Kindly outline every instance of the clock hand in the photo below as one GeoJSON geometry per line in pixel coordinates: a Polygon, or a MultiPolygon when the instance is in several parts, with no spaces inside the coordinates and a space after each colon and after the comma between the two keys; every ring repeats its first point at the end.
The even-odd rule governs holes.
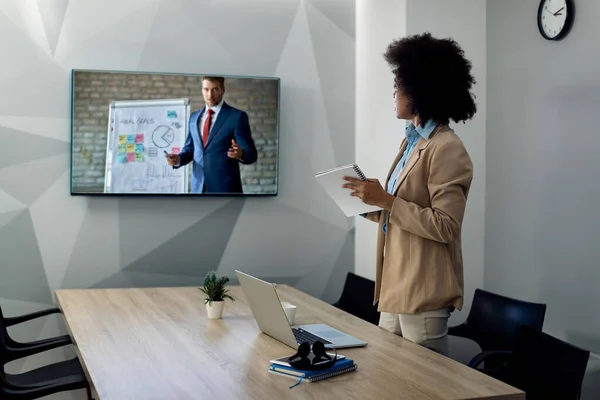
{"type": "Polygon", "coordinates": [[[561,7],[560,9],[553,14],[554,16],[561,15],[563,14],[560,13],[564,8],[565,7],[561,7]]]}

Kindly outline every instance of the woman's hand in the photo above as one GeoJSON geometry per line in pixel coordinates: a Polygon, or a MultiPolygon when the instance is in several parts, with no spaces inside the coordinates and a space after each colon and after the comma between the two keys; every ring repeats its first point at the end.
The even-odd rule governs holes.
{"type": "Polygon", "coordinates": [[[343,184],[343,187],[353,190],[349,195],[360,198],[365,204],[380,207],[390,212],[394,200],[394,196],[386,192],[379,181],[376,179],[368,179],[366,182],[359,179],[347,176],[344,176],[344,180],[348,182],[348,183],[343,184]]]}

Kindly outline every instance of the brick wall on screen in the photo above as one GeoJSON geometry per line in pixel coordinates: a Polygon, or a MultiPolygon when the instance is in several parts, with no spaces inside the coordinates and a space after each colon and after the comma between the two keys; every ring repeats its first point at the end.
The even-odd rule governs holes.
{"type": "MultiPolygon", "coordinates": [[[[171,75],[160,74],[83,72],[76,72],[74,81],[73,140],[73,191],[102,192],[104,184],[108,115],[110,102],[117,100],[138,100],[168,98],[189,98],[192,111],[202,108],[204,104],[201,88],[201,76],[171,75]]],[[[278,98],[277,81],[271,80],[240,78],[226,78],[225,85],[226,90],[225,99],[227,103],[248,113],[252,133],[258,152],[258,161],[252,165],[240,165],[244,193],[274,193],[277,186],[277,148],[278,98]]]]}

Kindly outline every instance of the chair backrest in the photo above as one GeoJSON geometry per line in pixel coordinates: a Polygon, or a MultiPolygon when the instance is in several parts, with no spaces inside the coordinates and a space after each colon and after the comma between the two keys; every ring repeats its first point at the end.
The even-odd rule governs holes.
{"type": "Polygon", "coordinates": [[[524,325],[520,330],[511,359],[507,366],[507,383],[526,392],[527,400],[557,399],[566,400],[575,400],[579,399],[583,380],[589,358],[590,352],[579,348],[545,333],[524,325]]]}
{"type": "Polygon", "coordinates": [[[6,323],[1,306],[0,309],[0,374],[4,374],[4,365],[15,360],[19,358],[17,354],[14,350],[18,343],[13,340],[10,336],[8,332],[8,326],[6,323]]]}
{"type": "Polygon", "coordinates": [[[0,376],[4,376],[5,372],[4,369],[4,365],[12,361],[10,354],[7,347],[11,341],[10,337],[8,334],[7,326],[5,322],[3,312],[0,306],[0,376]]]}
{"type": "Polygon", "coordinates": [[[5,323],[5,318],[3,314],[2,308],[0,305],[0,337],[9,337],[7,327],[5,323]]]}
{"type": "Polygon", "coordinates": [[[546,304],[529,302],[511,298],[480,289],[476,289],[470,312],[465,323],[471,339],[478,343],[482,350],[512,350],[516,341],[521,325],[526,325],[538,331],[542,330],[546,309],[546,304]]]}
{"type": "Polygon", "coordinates": [[[362,277],[351,272],[348,272],[342,293],[340,299],[333,305],[357,317],[377,325],[379,322],[379,313],[377,310],[377,306],[373,304],[375,286],[375,282],[366,278],[362,277]]]}

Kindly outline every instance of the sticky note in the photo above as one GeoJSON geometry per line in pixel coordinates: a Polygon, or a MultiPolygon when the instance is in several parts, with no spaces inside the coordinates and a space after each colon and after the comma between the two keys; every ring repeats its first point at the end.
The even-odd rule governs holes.
{"type": "Polygon", "coordinates": [[[124,144],[119,144],[118,147],[118,152],[119,154],[123,154],[127,152],[126,149],[126,145],[124,144]]]}
{"type": "Polygon", "coordinates": [[[144,135],[143,133],[139,133],[135,135],[135,143],[143,143],[144,141],[144,135]]]}
{"type": "Polygon", "coordinates": [[[127,143],[126,148],[127,153],[131,153],[135,151],[135,144],[128,144],[127,143]]]}
{"type": "Polygon", "coordinates": [[[143,143],[136,143],[135,146],[135,152],[138,153],[143,153],[144,151],[144,147],[143,143]]]}
{"type": "Polygon", "coordinates": [[[135,161],[139,162],[143,162],[144,160],[144,154],[142,153],[135,153],[135,161]]]}
{"type": "Polygon", "coordinates": [[[127,161],[127,155],[125,154],[118,154],[118,162],[121,163],[126,163],[127,161]]]}
{"type": "Polygon", "coordinates": [[[171,151],[174,154],[179,154],[180,150],[180,148],[178,147],[173,147],[171,151]]]}
{"type": "Polygon", "coordinates": [[[125,135],[119,135],[118,138],[118,143],[121,144],[125,144],[127,141],[127,136],[125,135]]]}
{"type": "Polygon", "coordinates": [[[127,143],[130,144],[136,143],[135,142],[135,136],[137,135],[133,134],[129,134],[128,136],[127,134],[127,143]]]}
{"type": "Polygon", "coordinates": [[[127,160],[127,162],[134,162],[135,160],[135,153],[128,153],[126,154],[127,160]]]}

